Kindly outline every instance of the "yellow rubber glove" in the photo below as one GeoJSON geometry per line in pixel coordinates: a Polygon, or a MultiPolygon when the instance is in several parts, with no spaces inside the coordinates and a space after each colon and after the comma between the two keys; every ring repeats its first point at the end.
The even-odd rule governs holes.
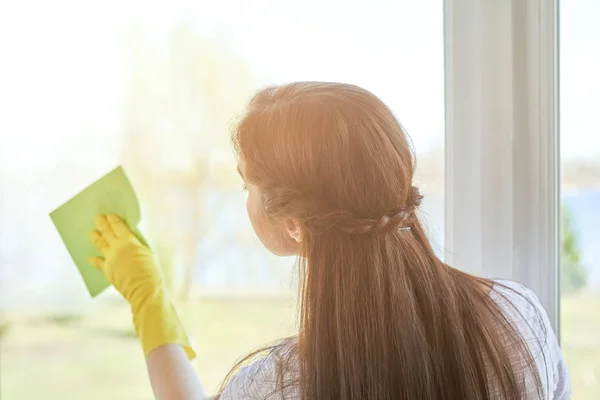
{"type": "Polygon", "coordinates": [[[142,244],[122,219],[115,215],[98,215],[95,220],[97,230],[90,231],[90,238],[94,245],[102,253],[103,258],[91,257],[89,263],[104,272],[106,277],[130,304],[133,316],[133,321],[137,335],[142,345],[145,356],[158,347],[165,344],[178,344],[183,347],[190,360],[195,359],[195,352],[191,347],[186,333],[179,319],[176,311],[167,293],[161,270],[151,250],[142,244]]]}

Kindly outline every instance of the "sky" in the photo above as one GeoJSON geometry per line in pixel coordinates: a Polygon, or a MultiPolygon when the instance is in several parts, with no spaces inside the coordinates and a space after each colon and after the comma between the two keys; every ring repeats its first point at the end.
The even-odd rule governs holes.
{"type": "MultiPolygon", "coordinates": [[[[189,21],[202,34],[227,39],[233,48],[245,58],[265,84],[307,79],[347,81],[366,87],[387,102],[410,134],[418,152],[443,146],[443,0],[378,0],[367,3],[363,1],[219,0],[121,1],[89,2],[60,0],[51,2],[37,1],[3,2],[0,9],[0,106],[4,114],[0,121],[0,164],[26,169],[28,165],[51,165],[60,157],[76,156],[77,148],[87,142],[95,143],[106,151],[98,156],[98,163],[113,164],[119,146],[125,98],[127,57],[124,38],[128,29],[135,24],[145,24],[158,47],[176,22],[189,21]]],[[[600,102],[600,26],[593,17],[600,14],[600,0],[570,0],[561,4],[561,150],[564,158],[600,158],[600,130],[595,122],[600,102]]]]}

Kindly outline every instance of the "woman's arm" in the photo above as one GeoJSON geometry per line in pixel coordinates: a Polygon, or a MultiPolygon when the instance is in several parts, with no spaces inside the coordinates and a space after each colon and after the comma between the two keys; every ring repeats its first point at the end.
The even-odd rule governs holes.
{"type": "Polygon", "coordinates": [[[141,243],[121,218],[115,215],[98,215],[95,222],[98,229],[90,232],[91,240],[103,257],[90,257],[89,262],[104,273],[106,277],[130,304],[135,329],[145,355],[151,382],[156,398],[160,400],[195,400],[204,398],[204,391],[190,363],[195,357],[195,352],[191,346],[184,328],[169,297],[160,267],[150,248],[141,243]]]}
{"type": "Polygon", "coordinates": [[[181,346],[176,344],[166,344],[156,348],[149,353],[146,360],[148,372],[156,400],[198,400],[205,399],[205,393],[202,385],[185,352],[181,346]]]}

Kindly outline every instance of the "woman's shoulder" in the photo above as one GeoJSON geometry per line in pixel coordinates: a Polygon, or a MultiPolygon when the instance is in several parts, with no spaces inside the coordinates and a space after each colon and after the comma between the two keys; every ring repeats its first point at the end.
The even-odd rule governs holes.
{"type": "Polygon", "coordinates": [[[547,314],[534,292],[518,282],[507,280],[494,280],[494,285],[490,295],[493,300],[501,307],[508,322],[512,324],[530,347],[535,346],[541,347],[540,350],[551,344],[554,333],[547,314]]]}
{"type": "Polygon", "coordinates": [[[546,313],[539,300],[533,291],[522,284],[515,281],[503,279],[496,279],[492,281],[494,284],[490,296],[499,304],[504,307],[506,305],[512,304],[522,309],[523,311],[528,310],[532,312],[538,313],[542,310],[545,315],[546,313]]]}
{"type": "Polygon", "coordinates": [[[295,357],[296,338],[292,338],[284,341],[270,350],[266,356],[239,370],[225,388],[219,400],[259,400],[278,400],[283,398],[293,400],[298,398],[295,382],[299,372],[291,369],[297,366],[297,362],[289,359],[295,357]]]}
{"type": "Polygon", "coordinates": [[[570,386],[569,377],[561,350],[555,333],[549,319],[546,311],[533,291],[518,282],[507,280],[495,280],[493,289],[490,295],[503,310],[507,319],[517,330],[529,348],[540,373],[547,392],[551,394],[548,398],[557,399],[570,399],[570,386]]]}

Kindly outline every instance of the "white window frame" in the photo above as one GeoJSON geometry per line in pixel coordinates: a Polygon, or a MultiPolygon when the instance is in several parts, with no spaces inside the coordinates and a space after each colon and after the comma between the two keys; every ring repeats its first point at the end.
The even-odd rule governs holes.
{"type": "Polygon", "coordinates": [[[519,281],[535,292],[546,310],[555,330],[559,331],[559,206],[558,63],[558,0],[444,0],[444,12],[446,157],[445,162],[445,227],[446,259],[449,264],[474,274],[492,278],[505,278],[519,281]]]}

